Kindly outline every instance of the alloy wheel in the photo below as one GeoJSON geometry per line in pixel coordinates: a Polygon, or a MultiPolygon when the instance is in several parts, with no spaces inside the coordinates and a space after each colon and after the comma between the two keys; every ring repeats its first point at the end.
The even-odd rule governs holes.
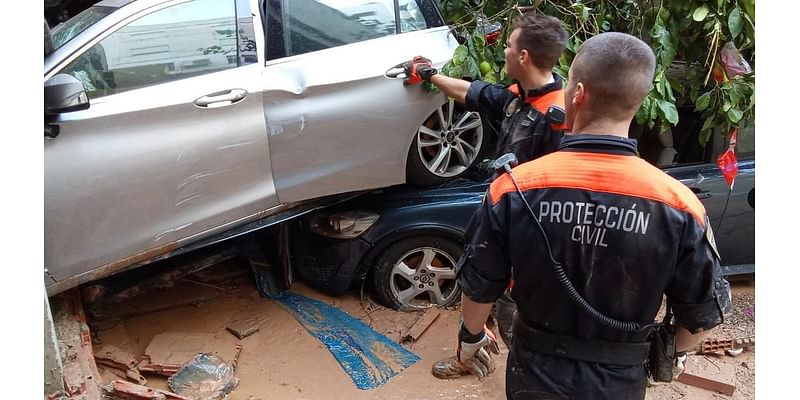
{"type": "Polygon", "coordinates": [[[434,306],[443,306],[449,304],[460,293],[455,278],[455,266],[456,262],[451,256],[439,249],[430,247],[419,247],[405,253],[392,268],[390,279],[390,286],[393,296],[405,307],[411,309],[422,309],[434,306]]]}
{"type": "Polygon", "coordinates": [[[437,109],[420,127],[417,132],[417,150],[426,169],[431,173],[439,177],[446,178],[458,175],[465,171],[477,158],[483,143],[483,126],[480,116],[477,112],[469,111],[449,100],[437,109]]]}

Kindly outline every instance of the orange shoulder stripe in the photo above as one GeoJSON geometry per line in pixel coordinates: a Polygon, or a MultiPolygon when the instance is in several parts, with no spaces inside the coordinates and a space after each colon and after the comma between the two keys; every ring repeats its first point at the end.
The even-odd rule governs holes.
{"type": "Polygon", "coordinates": [[[552,105],[558,106],[563,110],[565,109],[564,98],[564,92],[563,88],[558,90],[552,91],[534,99],[530,104],[534,107],[544,115],[546,115],[549,107],[552,105]]]}
{"type": "MultiPolygon", "coordinates": [[[[701,226],[705,226],[705,208],[693,192],[680,182],[638,157],[598,153],[573,152],[559,151],[519,165],[512,170],[522,191],[546,188],[562,188],[586,190],[637,197],[657,201],[683,211],[689,212],[701,226]]],[[[492,183],[489,190],[492,204],[497,204],[503,195],[510,192],[516,192],[516,188],[508,175],[504,174],[492,183]]]]}

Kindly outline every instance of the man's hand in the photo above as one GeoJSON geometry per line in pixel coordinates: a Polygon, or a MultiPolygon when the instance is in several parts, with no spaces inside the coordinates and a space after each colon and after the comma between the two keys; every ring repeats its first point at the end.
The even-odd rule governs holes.
{"type": "Polygon", "coordinates": [[[495,366],[489,353],[500,355],[499,348],[494,334],[484,325],[483,331],[476,335],[471,334],[464,328],[463,323],[459,333],[459,346],[457,352],[457,358],[463,368],[469,371],[480,379],[482,379],[494,372],[495,366]]]}
{"type": "Polygon", "coordinates": [[[405,71],[406,77],[404,84],[409,85],[417,84],[423,81],[429,82],[432,76],[438,73],[437,69],[433,68],[430,60],[421,56],[417,56],[402,65],[405,71]]]}

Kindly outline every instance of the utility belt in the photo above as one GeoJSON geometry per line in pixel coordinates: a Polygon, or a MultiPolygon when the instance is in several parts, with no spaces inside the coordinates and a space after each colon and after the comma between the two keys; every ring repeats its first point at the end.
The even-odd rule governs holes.
{"type": "Polygon", "coordinates": [[[518,341],[523,348],[551,356],[587,362],[632,366],[643,366],[650,355],[650,342],[615,342],[597,339],[581,339],[570,336],[558,335],[542,331],[531,326],[517,316],[513,322],[513,340],[518,341]]]}

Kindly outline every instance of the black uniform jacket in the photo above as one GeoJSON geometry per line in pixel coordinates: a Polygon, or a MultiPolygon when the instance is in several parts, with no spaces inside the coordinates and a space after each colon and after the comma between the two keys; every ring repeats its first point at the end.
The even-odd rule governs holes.
{"type": "Polygon", "coordinates": [[[548,115],[548,110],[552,107],[564,112],[564,96],[562,79],[553,73],[554,81],[539,88],[526,91],[520,89],[517,83],[507,86],[479,81],[472,82],[466,96],[465,103],[467,109],[480,112],[484,118],[489,118],[500,123],[500,131],[494,157],[510,152],[515,154],[521,164],[557,150],[566,127],[563,122],[553,121],[548,115]]]}
{"type": "MultiPolygon", "coordinates": [[[[719,325],[730,308],[730,288],[722,276],[711,229],[703,206],[689,188],[637,156],[635,140],[603,135],[566,135],[559,151],[515,167],[513,173],[520,188],[546,233],[555,259],[560,261],[576,289],[595,309],[612,318],[644,324],[653,322],[665,293],[672,305],[676,323],[694,332],[719,325]]],[[[512,297],[518,305],[519,315],[530,326],[547,332],[581,338],[625,342],[642,342],[645,337],[600,326],[576,306],[556,280],[544,239],[508,175],[504,174],[492,183],[481,206],[472,217],[465,236],[469,241],[458,264],[457,279],[464,293],[474,301],[488,303],[500,297],[513,279],[512,297]]]]}

